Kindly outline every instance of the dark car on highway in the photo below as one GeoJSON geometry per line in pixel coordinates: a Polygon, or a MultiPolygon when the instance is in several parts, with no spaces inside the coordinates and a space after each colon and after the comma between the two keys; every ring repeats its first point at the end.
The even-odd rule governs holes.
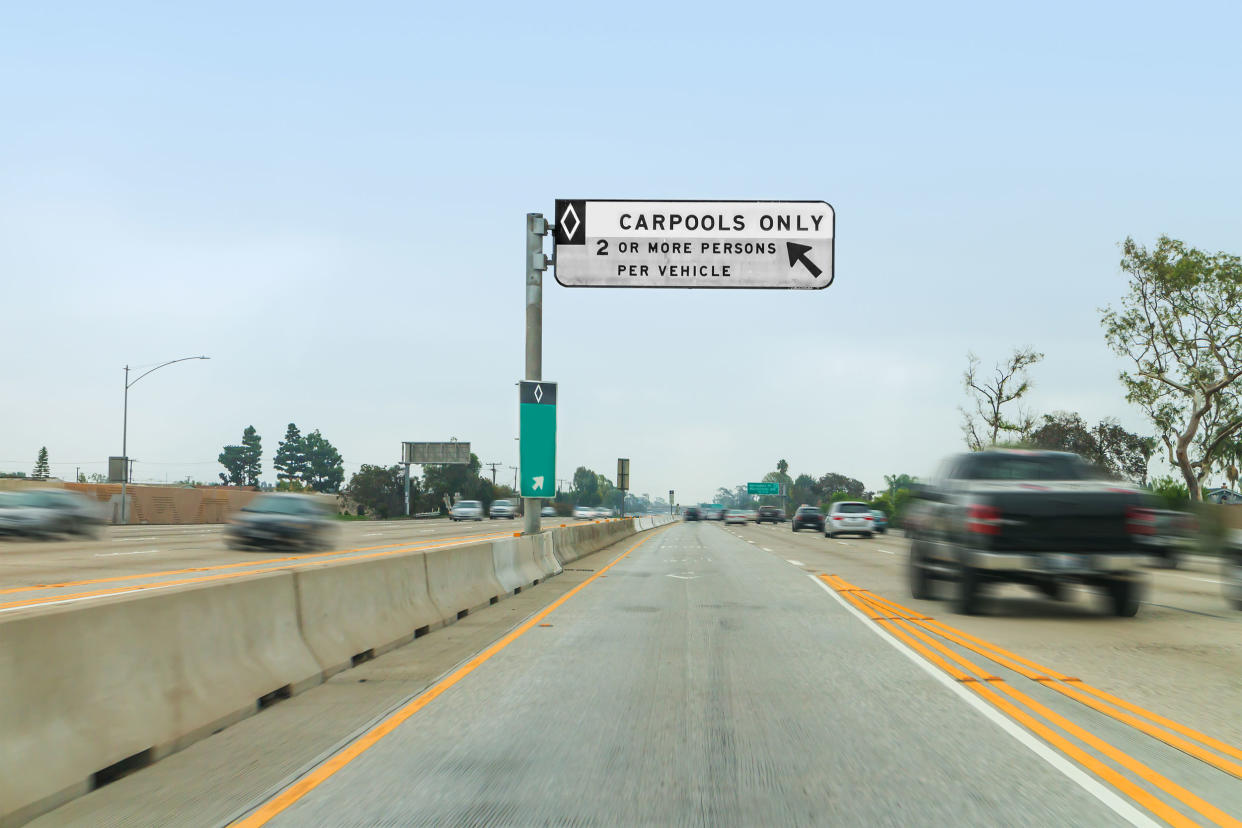
{"type": "Polygon", "coordinates": [[[824,513],[818,508],[804,504],[796,510],[791,520],[791,527],[793,532],[808,528],[823,532],[824,528],[824,513]]]}
{"type": "Polygon", "coordinates": [[[761,506],[758,510],[756,519],[756,523],[762,523],[766,522],[777,523],[782,523],[787,519],[782,509],[774,506],[761,506]]]}
{"type": "Polygon", "coordinates": [[[1083,584],[1103,591],[1112,614],[1127,617],[1137,614],[1143,583],[1140,568],[1150,557],[1148,540],[1159,532],[1155,500],[1139,487],[1109,478],[1075,454],[1049,451],[989,450],[956,456],[946,461],[930,484],[917,486],[905,526],[910,539],[909,574],[912,596],[922,599],[934,598],[933,580],[952,582],[954,611],[965,614],[980,613],[982,593],[991,584],[1007,582],[1028,585],[1053,598],[1064,598],[1067,583],[1083,584]]]}
{"type": "Polygon", "coordinates": [[[244,549],[277,547],[312,551],[331,548],[334,525],[325,506],[308,496],[289,494],[261,494],[237,513],[225,531],[226,544],[233,549],[244,549]]]}
{"type": "Polygon", "coordinates": [[[699,509],[696,507],[690,506],[685,508],[682,514],[683,521],[700,521],[702,518],[699,509]]]}
{"type": "Polygon", "coordinates": [[[76,535],[96,537],[103,522],[103,517],[96,503],[78,492],[60,489],[30,489],[25,491],[0,493],[0,536],[10,535],[34,538],[50,538],[57,535],[76,535]]]}

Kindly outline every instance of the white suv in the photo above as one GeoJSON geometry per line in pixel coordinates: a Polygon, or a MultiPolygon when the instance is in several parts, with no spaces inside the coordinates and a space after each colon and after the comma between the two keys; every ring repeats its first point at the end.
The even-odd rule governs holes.
{"type": "Polygon", "coordinates": [[[841,534],[858,534],[870,539],[875,531],[875,521],[869,505],[865,503],[841,501],[832,504],[825,520],[824,531],[825,537],[831,538],[841,534]]]}

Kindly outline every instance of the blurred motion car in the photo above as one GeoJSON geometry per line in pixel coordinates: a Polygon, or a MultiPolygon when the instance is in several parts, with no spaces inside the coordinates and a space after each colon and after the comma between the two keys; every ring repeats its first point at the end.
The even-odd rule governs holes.
{"type": "Polygon", "coordinates": [[[556,509],[550,505],[546,505],[541,508],[541,517],[556,517],[557,515],[556,509]]]}
{"type": "Polygon", "coordinates": [[[941,580],[953,583],[952,609],[962,614],[979,614],[984,590],[990,584],[1007,582],[1031,586],[1051,598],[1063,598],[1066,583],[1079,583],[1102,590],[1112,614],[1126,618],[1137,614],[1144,582],[1139,568],[1150,556],[1142,539],[1156,534],[1156,500],[1137,486],[1107,478],[1076,454],[1062,452],[993,449],[950,457],[929,484],[917,484],[912,493],[915,498],[904,525],[910,540],[908,571],[912,596],[919,599],[934,599],[933,581],[941,580]]]}
{"type": "Polygon", "coordinates": [[[721,504],[710,504],[702,508],[702,515],[704,520],[708,520],[723,521],[725,516],[726,509],[721,504]]]}
{"type": "Polygon", "coordinates": [[[575,519],[586,520],[593,519],[595,516],[595,512],[592,507],[579,505],[574,507],[572,515],[575,519]]]}
{"type": "Polygon", "coordinates": [[[1198,519],[1194,514],[1174,510],[1152,509],[1139,515],[1137,519],[1143,521],[1150,526],[1150,530],[1137,535],[1136,538],[1150,554],[1154,565],[1171,569],[1179,567],[1183,557],[1191,552],[1196,546],[1199,529],[1198,519]]]}
{"type": "Polygon", "coordinates": [[[820,531],[824,530],[825,523],[824,514],[819,508],[808,505],[802,505],[797,508],[791,520],[791,526],[793,533],[805,528],[810,528],[820,531]]]}
{"type": "Polygon", "coordinates": [[[724,524],[741,524],[746,525],[749,521],[749,512],[745,510],[741,510],[731,509],[726,512],[724,519],[724,524]]]}
{"type": "Polygon", "coordinates": [[[787,519],[782,509],[774,506],[760,506],[756,514],[755,523],[760,524],[765,522],[782,523],[787,519]]]}
{"type": "Polygon", "coordinates": [[[472,520],[477,521],[482,521],[484,517],[484,512],[482,502],[475,500],[461,500],[453,505],[449,516],[452,521],[472,520]]]}
{"type": "Polygon", "coordinates": [[[682,518],[684,522],[697,521],[701,521],[701,513],[698,507],[692,506],[685,507],[682,513],[682,518]]]}
{"type": "Polygon", "coordinates": [[[1232,529],[1226,533],[1225,541],[1222,551],[1222,588],[1224,596],[1227,602],[1233,609],[1242,610],[1242,530],[1232,529]]]}
{"type": "Polygon", "coordinates": [[[277,547],[288,547],[311,551],[331,548],[334,525],[325,506],[311,497],[294,494],[261,494],[236,513],[225,531],[225,544],[232,549],[243,549],[277,547]]]}
{"type": "Polygon", "coordinates": [[[876,533],[884,534],[886,533],[888,526],[887,516],[882,510],[872,510],[871,513],[874,520],[874,525],[876,533]]]}
{"type": "Polygon", "coordinates": [[[489,519],[496,519],[500,518],[515,519],[517,510],[515,505],[512,501],[505,499],[494,500],[489,509],[489,519]]]}
{"type": "Polygon", "coordinates": [[[866,503],[858,502],[838,501],[831,505],[825,520],[824,531],[825,537],[832,538],[842,534],[855,534],[868,538],[872,537],[874,533],[874,518],[869,507],[866,503]]]}
{"type": "Polygon", "coordinates": [[[103,522],[103,518],[96,503],[80,493],[59,489],[30,489],[24,491],[0,493],[0,534],[36,538],[50,538],[56,535],[76,535],[96,537],[103,522]]]}

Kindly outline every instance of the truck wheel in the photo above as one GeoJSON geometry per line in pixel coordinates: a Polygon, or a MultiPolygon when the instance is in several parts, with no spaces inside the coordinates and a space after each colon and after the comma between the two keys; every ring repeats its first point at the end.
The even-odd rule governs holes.
{"type": "Polygon", "coordinates": [[[978,571],[971,567],[964,565],[960,565],[955,586],[953,608],[956,613],[966,615],[976,615],[980,613],[980,580],[978,571]]]}
{"type": "Polygon", "coordinates": [[[1112,614],[1118,617],[1134,617],[1137,613],[1140,603],[1140,585],[1138,581],[1123,576],[1110,581],[1107,586],[1107,593],[1109,598],[1112,614]]]}
{"type": "Polygon", "coordinates": [[[923,600],[930,600],[934,599],[931,580],[930,576],[917,546],[912,544],[909,556],[908,569],[911,594],[913,598],[923,600]]]}

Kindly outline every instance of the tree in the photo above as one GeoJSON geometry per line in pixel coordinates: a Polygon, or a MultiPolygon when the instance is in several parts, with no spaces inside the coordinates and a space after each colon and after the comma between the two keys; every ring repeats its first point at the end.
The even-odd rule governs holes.
{"type": "Polygon", "coordinates": [[[963,418],[962,428],[968,448],[972,451],[979,451],[997,443],[1001,432],[1025,434],[1033,424],[1033,418],[1019,410],[1014,418],[1007,418],[1004,409],[1006,405],[1020,400],[1030,389],[1032,385],[1027,369],[1042,360],[1044,355],[1028,347],[1014,350],[1012,355],[1004,362],[995,364],[990,377],[984,376],[980,369],[981,361],[974,353],[968,353],[968,366],[963,375],[963,383],[973,402],[973,412],[960,408],[963,418]]]}
{"type": "Polygon", "coordinates": [[[573,500],[576,505],[591,506],[601,503],[599,493],[599,474],[584,466],[579,466],[575,471],[573,477],[573,500]]]}
{"type": "Polygon", "coordinates": [[[1077,413],[1061,411],[1042,415],[1043,423],[1030,431],[1023,444],[1028,447],[1047,450],[1073,452],[1112,475],[1128,479],[1141,484],[1146,483],[1147,467],[1155,448],[1155,439],[1142,437],[1123,428],[1113,419],[1105,419],[1092,428],[1077,413]]]}
{"type": "Polygon", "coordinates": [[[481,499],[479,495],[482,479],[479,474],[482,465],[477,456],[471,452],[469,464],[432,464],[424,466],[424,488],[429,507],[443,509],[443,499],[447,497],[452,498],[458,494],[467,499],[481,499]]]}
{"type": "Polygon", "coordinates": [[[1228,440],[1242,428],[1242,392],[1237,381],[1242,377],[1242,259],[1222,252],[1208,254],[1163,235],[1151,251],[1127,237],[1120,266],[1131,278],[1119,309],[1100,309],[1107,343],[1116,352],[1134,364],[1120,375],[1127,400],[1139,406],[1154,425],[1171,464],[1180,470],[1192,500],[1202,500],[1202,482],[1212,469],[1228,440]]]}
{"type": "Polygon", "coordinates": [[[48,452],[46,446],[40,448],[34,468],[31,477],[37,480],[47,480],[50,476],[50,465],[48,459],[48,452]]]}
{"type": "Polygon", "coordinates": [[[316,429],[302,439],[306,468],[303,478],[308,487],[318,492],[337,492],[344,480],[343,460],[336,448],[316,429]]]}
{"type": "Polygon", "coordinates": [[[218,475],[224,485],[258,487],[260,483],[262,450],[261,449],[261,439],[251,424],[244,430],[241,445],[231,445],[225,446],[217,461],[225,467],[225,472],[218,475]]]}
{"type": "Polygon", "coordinates": [[[262,455],[261,438],[252,424],[244,430],[242,439],[243,457],[243,474],[245,485],[257,488],[260,484],[260,479],[262,471],[262,455]]]}
{"type": "Polygon", "coordinates": [[[278,444],[278,448],[273,459],[273,464],[277,472],[277,479],[288,483],[296,481],[303,482],[307,480],[310,472],[310,466],[306,453],[305,441],[295,423],[289,423],[284,439],[278,444]]]}
{"type": "Polygon", "coordinates": [[[784,459],[780,459],[777,464],[777,472],[781,475],[787,475],[789,466],[788,462],[784,459]]]}
{"type": "Polygon", "coordinates": [[[353,474],[348,484],[343,491],[344,495],[359,505],[364,511],[385,518],[404,513],[404,471],[401,465],[386,467],[367,464],[363,464],[357,473],[353,474]]]}
{"type": "Polygon", "coordinates": [[[822,497],[830,498],[837,493],[842,493],[846,496],[835,499],[855,500],[864,500],[865,485],[859,480],[837,473],[829,473],[822,476],[818,481],[818,486],[822,497]]]}

